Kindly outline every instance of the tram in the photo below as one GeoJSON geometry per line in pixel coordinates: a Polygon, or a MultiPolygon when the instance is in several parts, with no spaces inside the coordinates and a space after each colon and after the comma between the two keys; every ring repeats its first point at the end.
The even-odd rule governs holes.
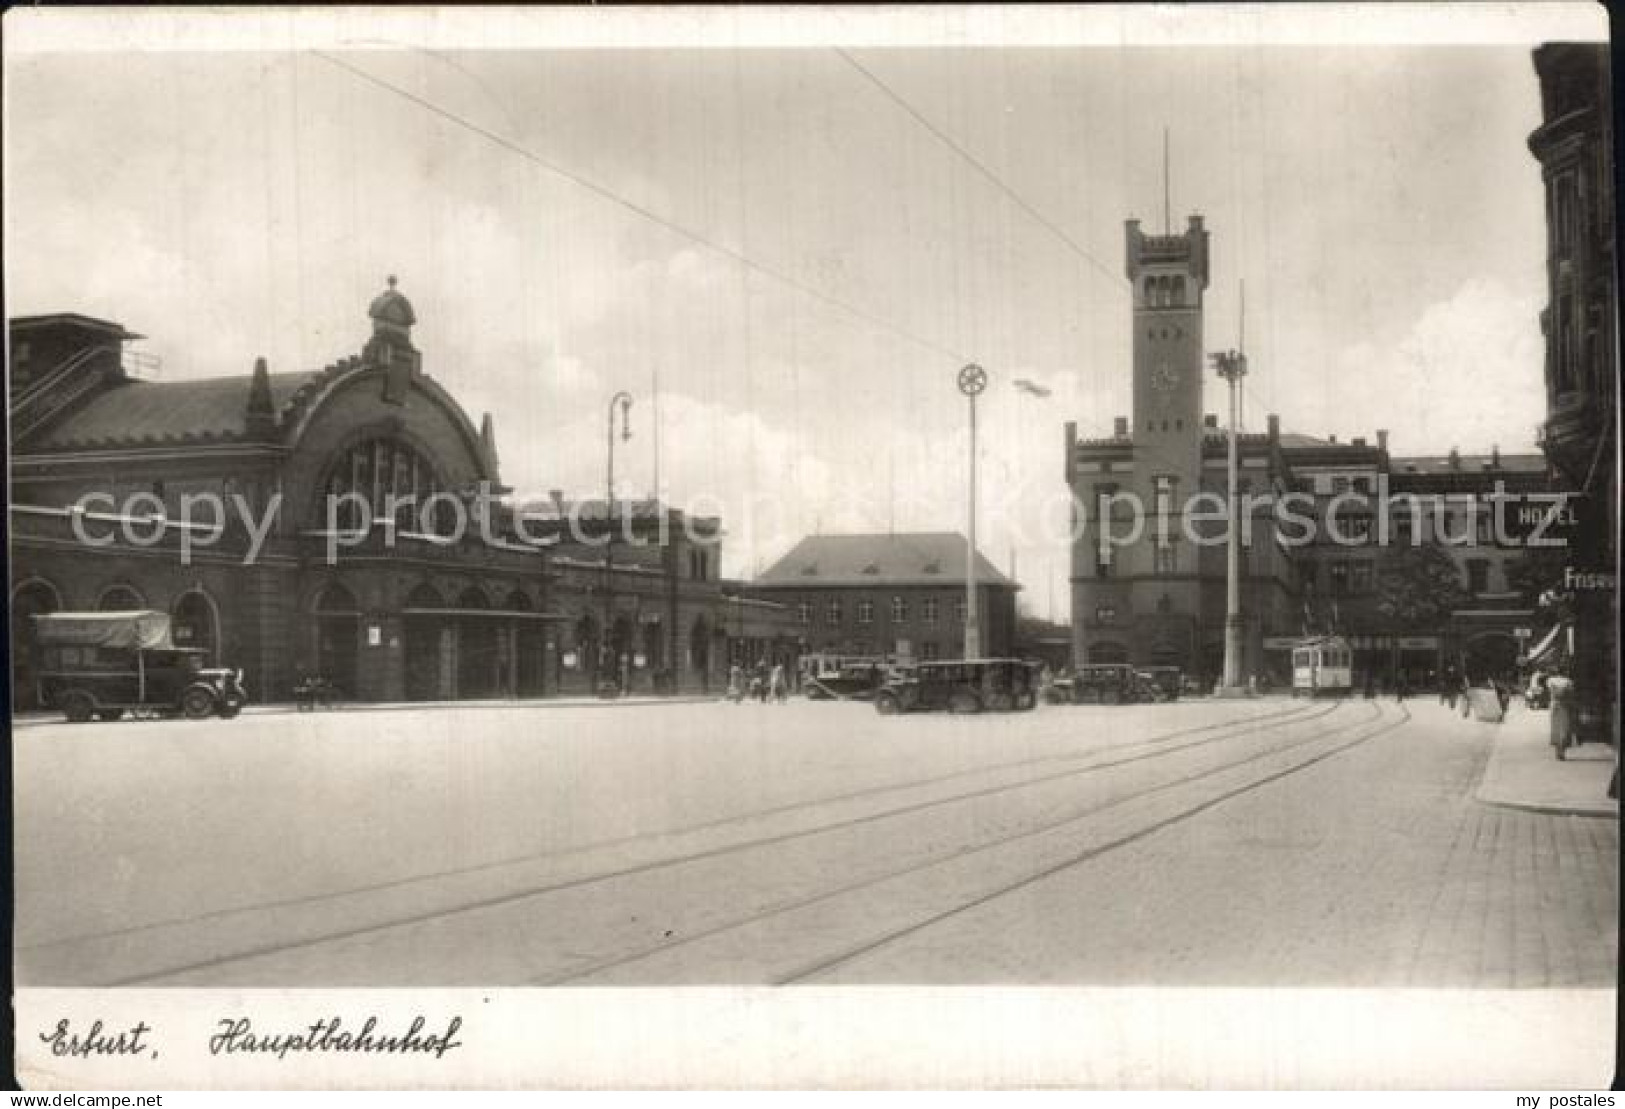
{"type": "Polygon", "coordinates": [[[1292,650],[1292,691],[1294,697],[1343,696],[1352,692],[1352,651],[1346,639],[1334,635],[1317,637],[1300,641],[1292,650]]]}
{"type": "Polygon", "coordinates": [[[817,653],[803,656],[800,661],[801,688],[810,700],[870,700],[898,661],[890,656],[860,656],[817,653]]]}

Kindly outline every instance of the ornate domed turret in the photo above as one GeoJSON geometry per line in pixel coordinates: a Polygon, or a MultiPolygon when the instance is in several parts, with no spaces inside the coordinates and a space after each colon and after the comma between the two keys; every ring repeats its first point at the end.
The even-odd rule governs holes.
{"type": "Polygon", "coordinates": [[[407,298],[396,290],[397,278],[392,275],[387,278],[388,288],[373,300],[369,308],[369,315],[373,322],[375,334],[386,332],[407,336],[416,321],[413,309],[407,298]]]}

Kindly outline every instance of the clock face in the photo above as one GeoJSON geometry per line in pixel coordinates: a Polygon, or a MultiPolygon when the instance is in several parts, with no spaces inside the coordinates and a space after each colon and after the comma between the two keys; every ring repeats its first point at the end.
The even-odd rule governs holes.
{"type": "Polygon", "coordinates": [[[1166,362],[1161,362],[1151,374],[1150,384],[1165,400],[1169,399],[1180,383],[1180,374],[1166,362]]]}

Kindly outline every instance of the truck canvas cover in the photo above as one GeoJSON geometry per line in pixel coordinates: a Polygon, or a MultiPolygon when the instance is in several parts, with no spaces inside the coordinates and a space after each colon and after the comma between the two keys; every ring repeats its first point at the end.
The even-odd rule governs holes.
{"type": "Polygon", "coordinates": [[[126,612],[75,612],[35,615],[37,640],[41,645],[62,646],[88,646],[112,648],[173,649],[170,615],[159,611],[130,611],[126,612]]]}

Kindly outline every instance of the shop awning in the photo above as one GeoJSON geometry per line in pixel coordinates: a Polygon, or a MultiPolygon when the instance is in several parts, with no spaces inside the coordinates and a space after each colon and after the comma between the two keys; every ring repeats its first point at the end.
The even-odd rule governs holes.
{"type": "Polygon", "coordinates": [[[1539,643],[1528,652],[1524,659],[1527,664],[1534,665],[1541,664],[1557,652],[1562,634],[1569,625],[1567,621],[1563,621],[1554,626],[1543,638],[1539,643]]]}

